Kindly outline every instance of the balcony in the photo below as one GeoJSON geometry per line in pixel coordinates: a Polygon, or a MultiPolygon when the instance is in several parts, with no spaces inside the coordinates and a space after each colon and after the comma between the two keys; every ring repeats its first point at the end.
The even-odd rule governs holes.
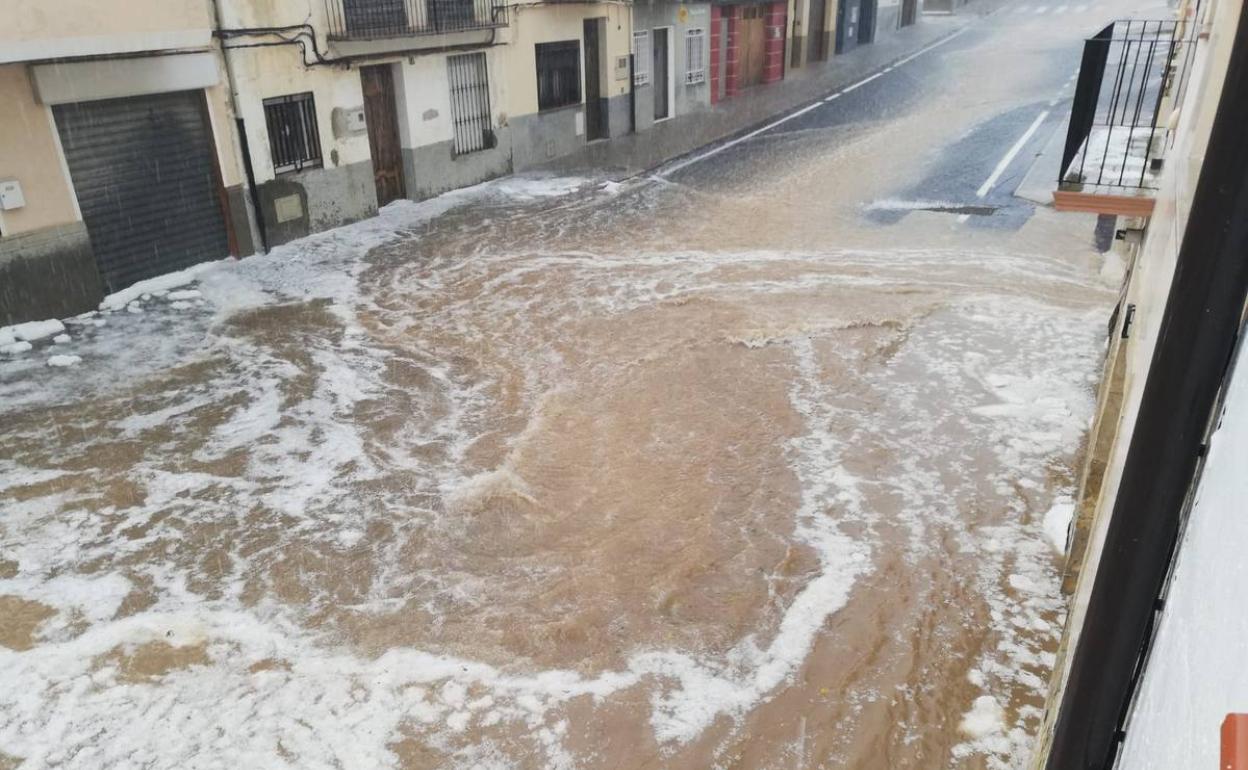
{"type": "Polygon", "coordinates": [[[1172,140],[1171,114],[1182,101],[1196,44],[1187,22],[1170,20],[1127,20],[1112,23],[1086,41],[1054,198],[1055,209],[1127,216],[1150,216],[1166,151],[1172,140]]]}
{"type": "Polygon", "coordinates": [[[506,10],[501,1],[491,0],[325,0],[329,26],[329,39],[337,41],[368,41],[417,36],[474,31],[506,26],[506,10]]]}

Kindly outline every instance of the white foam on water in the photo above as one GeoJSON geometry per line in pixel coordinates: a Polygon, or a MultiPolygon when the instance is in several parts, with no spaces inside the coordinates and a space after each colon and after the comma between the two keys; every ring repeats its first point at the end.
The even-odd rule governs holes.
{"type": "MultiPolygon", "coordinates": [[[[784,448],[802,493],[794,513],[794,541],[810,548],[819,566],[768,630],[742,638],[723,656],[678,649],[628,650],[623,666],[591,675],[560,669],[519,671],[413,648],[393,648],[371,658],[302,627],[292,611],[267,600],[247,605],[239,597],[252,564],[239,553],[211,599],[190,588],[186,574],[160,564],[129,567],[151,583],[157,604],[122,618],[115,617],[129,588],[139,576],[124,572],[83,572],[107,545],[110,558],[137,550],[150,534],[129,542],[110,534],[193,503],[206,488],[226,502],[194,508],[196,516],[228,523],[258,500],[283,515],[284,536],[345,548],[357,547],[369,523],[352,486],[378,478],[386,463],[404,464],[415,486],[443,495],[449,508],[496,494],[529,494],[527,483],[508,466],[469,475],[459,470],[473,436],[463,426],[484,397],[441,366],[423,371],[446,394],[446,408],[409,439],[413,444],[445,446],[450,470],[424,467],[394,446],[395,459],[369,453],[373,449],[353,423],[354,410],[386,396],[381,377],[391,353],[370,346],[356,316],[363,256],[430,218],[494,189],[494,195],[517,198],[579,190],[581,182],[511,183],[450,195],[426,204],[392,203],[375,219],[275,249],[269,256],[222,262],[197,270],[192,281],[209,309],[170,317],[201,335],[211,324],[265,304],[323,298],[342,325],[342,339],[310,343],[301,351],[317,374],[308,392],[295,397],[283,386],[302,372],[290,361],[236,336],[209,336],[199,341],[210,354],[230,362],[219,389],[211,393],[189,391],[144,413],[120,417],[115,424],[126,437],[157,429],[177,433],[215,401],[237,404],[217,429],[205,435],[192,460],[207,464],[249,449],[249,472],[239,478],[142,466],[138,478],[147,497],[128,510],[95,511],[52,494],[14,507],[0,531],[7,556],[20,564],[12,592],[50,605],[59,611],[37,630],[38,647],[26,652],[0,650],[0,679],[13,685],[0,693],[0,745],[38,767],[185,767],[208,755],[225,766],[394,767],[396,759],[388,746],[407,730],[447,751],[456,767],[506,766],[509,758],[487,742],[465,748],[453,742],[475,726],[517,723],[535,737],[544,767],[573,767],[562,709],[576,698],[602,699],[632,688],[647,688],[655,739],[671,748],[697,739],[718,719],[738,720],[774,695],[801,668],[828,619],[845,606],[854,588],[873,569],[875,513],[865,503],[867,486],[880,482],[861,478],[847,468],[854,448],[841,421],[847,416],[825,369],[818,341],[845,327],[837,322],[762,329],[737,341],[782,348],[791,356],[794,374],[788,399],[803,431],[784,448]],[[125,681],[120,671],[97,665],[101,656],[156,640],[177,648],[205,644],[207,659],[150,681],[125,681]],[[252,671],[253,665],[277,659],[286,665],[252,671]],[[846,535],[847,524],[867,534],[846,535]]],[[[779,293],[912,282],[917,275],[934,286],[961,286],[950,266],[970,265],[985,272],[1078,285],[1079,275],[1028,255],[965,254],[951,251],[484,255],[421,276],[430,292],[458,272],[490,271],[474,311],[509,320],[521,315],[505,294],[507,288],[545,272],[576,275],[580,286],[602,286],[594,297],[568,293],[577,308],[603,316],[717,292],[779,293]],[[785,262],[795,267],[782,278],[750,275],[748,267],[785,262]],[[628,267],[628,281],[612,281],[612,271],[628,267]]],[[[1025,315],[1019,333],[1037,338],[1030,350],[1066,346],[1071,354],[1028,363],[1003,351],[993,357],[962,356],[976,347],[974,332],[927,338],[930,369],[955,398],[949,412],[965,416],[999,464],[999,483],[1043,479],[1053,456],[1069,450],[1069,426],[1087,417],[1087,326],[1097,327],[1068,309],[994,296],[978,297],[948,310],[958,323],[995,331],[1025,315]]],[[[1055,599],[1051,557],[1040,526],[1017,521],[968,535],[967,545],[988,553],[980,587],[993,609],[1001,646],[976,663],[973,681],[1000,710],[1000,728],[980,729],[959,751],[997,757],[1018,747],[1013,735],[1031,716],[1009,713],[994,692],[1035,685],[1033,672],[1045,662],[1035,635],[1047,633],[1055,599]]],[[[928,464],[921,446],[912,450],[894,491],[906,502],[899,521],[912,530],[913,548],[925,548],[925,532],[953,512],[939,503],[951,491],[928,464]]],[[[915,442],[940,444],[935,420],[920,411],[916,394],[878,383],[914,424],[932,424],[915,442]]],[[[148,318],[116,318],[118,350],[152,338],[148,318]]],[[[390,601],[413,576],[383,573],[370,599],[390,601]]],[[[39,470],[0,466],[6,480],[0,487],[40,479],[39,470]]],[[[871,415],[856,415],[855,428],[881,431],[871,415]]],[[[154,317],[169,304],[149,304],[154,317]]],[[[406,512],[417,527],[422,511],[406,512]]]]}

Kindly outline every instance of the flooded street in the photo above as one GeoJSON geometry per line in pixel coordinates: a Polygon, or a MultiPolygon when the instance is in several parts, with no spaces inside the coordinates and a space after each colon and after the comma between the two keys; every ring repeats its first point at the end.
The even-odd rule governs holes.
{"type": "Polygon", "coordinates": [[[1045,534],[1044,514],[1071,494],[1119,278],[1093,246],[1093,216],[1060,215],[1011,194],[1060,125],[1081,38],[1112,10],[1033,19],[1006,7],[877,78],[755,137],[619,183],[598,176],[512,178],[419,204],[395,203],[374,219],[200,272],[195,283],[68,324],[78,367],[47,369],[42,350],[0,362],[0,768],[1015,768],[1026,762],[1063,621],[1058,552],[1045,534]],[[1042,110],[1047,115],[1015,161],[998,164],[1042,110]]]}

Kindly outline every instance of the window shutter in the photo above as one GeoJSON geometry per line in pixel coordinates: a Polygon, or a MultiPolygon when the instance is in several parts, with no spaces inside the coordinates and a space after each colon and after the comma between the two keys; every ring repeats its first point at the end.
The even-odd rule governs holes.
{"type": "Polygon", "coordinates": [[[641,86],[650,82],[651,58],[652,60],[650,33],[647,29],[633,32],[634,69],[633,78],[634,85],[641,86]]]}
{"type": "Polygon", "coordinates": [[[705,51],[705,31],[700,28],[692,28],[686,31],[686,39],[685,84],[697,84],[705,82],[706,78],[705,51]]]}

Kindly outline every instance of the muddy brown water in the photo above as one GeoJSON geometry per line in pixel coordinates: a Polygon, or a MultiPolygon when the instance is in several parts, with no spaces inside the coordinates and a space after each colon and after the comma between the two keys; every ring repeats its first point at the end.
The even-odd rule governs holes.
{"type": "MultiPolygon", "coordinates": [[[[14,686],[0,697],[0,759],[32,767],[299,767],[870,768],[1017,767],[1026,758],[1063,617],[1055,552],[1044,536],[1042,515],[1070,486],[1093,396],[1112,289],[1100,276],[1089,220],[1040,209],[1017,231],[965,226],[949,213],[916,210],[897,225],[870,224],[860,206],[912,179],[918,161],[1039,77],[1019,70],[977,90],[947,79],[940,99],[879,124],[791,139],[785,174],[656,180],[528,200],[486,195],[430,220],[414,205],[390,211],[395,234],[360,258],[352,229],[205,276],[205,305],[179,317],[151,298],[145,317],[114,313],[100,329],[72,327],[86,358],[76,374],[40,382],[38,396],[12,377],[0,461],[0,671],[14,686]],[[92,363],[146,344],[152,352],[121,375],[92,363]],[[809,184],[870,166],[854,187],[809,184]],[[241,286],[264,294],[225,313],[241,286]]],[[[1004,55],[989,48],[951,51],[951,61],[1004,55]]]]}

